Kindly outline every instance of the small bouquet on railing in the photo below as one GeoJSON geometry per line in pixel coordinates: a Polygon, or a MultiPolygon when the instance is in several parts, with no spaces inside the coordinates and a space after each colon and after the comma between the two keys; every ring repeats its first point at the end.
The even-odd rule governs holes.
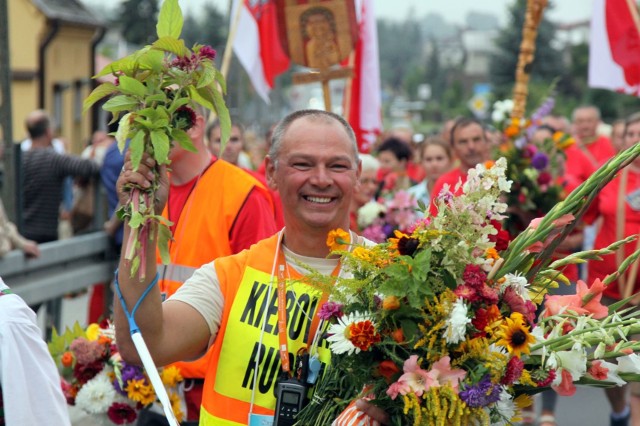
{"type": "Polygon", "coordinates": [[[506,101],[496,102],[493,115],[496,125],[503,131],[503,142],[498,148],[498,155],[507,158],[506,176],[513,182],[511,190],[507,195],[507,204],[512,207],[504,223],[505,228],[513,237],[525,229],[531,219],[545,214],[568,194],[567,183],[564,179],[564,161],[566,157],[565,150],[575,142],[571,136],[561,132],[557,132],[541,141],[534,139],[534,134],[541,124],[541,119],[552,111],[555,103],[554,98],[548,98],[532,115],[530,119],[508,118],[512,104],[506,101]]]}
{"type": "MultiPolygon", "coordinates": [[[[223,99],[223,94],[226,90],[224,78],[214,65],[215,51],[212,47],[197,44],[188,50],[180,36],[183,25],[183,17],[177,0],[165,0],[159,13],[157,28],[158,40],[134,53],[106,66],[96,77],[112,74],[116,79],[115,83],[104,83],[95,88],[84,102],[85,111],[102,98],[110,97],[102,108],[113,113],[114,121],[119,119],[119,127],[115,137],[122,152],[128,139],[134,171],[139,166],[143,153],[151,155],[158,165],[170,164],[169,153],[174,141],[184,149],[194,151],[194,146],[187,132],[195,124],[196,114],[193,108],[197,105],[217,113],[220,121],[223,150],[230,133],[231,124],[229,114],[223,99]]],[[[133,231],[125,246],[125,258],[132,262],[132,274],[138,272],[140,280],[144,279],[145,269],[144,264],[147,240],[157,237],[159,250],[164,263],[168,263],[168,242],[171,238],[170,224],[153,210],[157,184],[149,188],[130,187],[130,201],[119,210],[118,215],[121,219],[127,218],[133,231]]]]}
{"type": "MultiPolygon", "coordinates": [[[[640,380],[640,344],[628,337],[640,331],[639,312],[623,308],[625,300],[608,308],[601,304],[602,291],[618,274],[590,284],[579,282],[575,296],[547,296],[545,313],[536,321],[536,309],[550,289],[569,282],[558,270],[570,263],[582,263],[612,252],[634,238],[628,238],[603,249],[577,253],[552,262],[551,254],[586,209],[595,195],[613,178],[616,172],[640,154],[640,143],[612,160],[542,218],[536,220],[511,243],[500,237],[499,223],[508,209],[501,196],[511,188],[505,158],[470,169],[460,197],[444,191],[437,197],[438,215],[420,220],[409,234],[397,232],[388,242],[374,246],[356,246],[350,251],[340,251],[342,262],[351,275],[333,279],[315,274],[308,283],[328,292],[333,314],[326,334],[333,357],[316,386],[314,397],[297,418],[297,425],[333,425],[372,425],[369,419],[352,408],[356,399],[365,398],[387,411],[392,425],[508,425],[519,420],[520,409],[531,403],[530,395],[551,388],[563,395],[572,395],[577,384],[607,387],[640,380]]],[[[621,271],[640,256],[638,251],[621,265],[621,271]]]]}
{"type": "MultiPolygon", "coordinates": [[[[81,413],[76,417],[83,418],[82,413],[91,418],[90,425],[103,424],[134,424],[140,410],[158,404],[156,395],[147,375],[141,367],[128,364],[122,360],[115,344],[115,331],[111,323],[105,321],[100,324],[92,323],[84,330],[78,323],[60,335],[54,330],[52,338],[48,345],[51,354],[59,369],[63,391],[69,405],[81,413]]],[[[178,369],[174,366],[161,369],[160,373],[163,383],[168,391],[174,412],[179,421],[182,419],[184,411],[179,393],[180,384],[183,380],[178,369]]]]}

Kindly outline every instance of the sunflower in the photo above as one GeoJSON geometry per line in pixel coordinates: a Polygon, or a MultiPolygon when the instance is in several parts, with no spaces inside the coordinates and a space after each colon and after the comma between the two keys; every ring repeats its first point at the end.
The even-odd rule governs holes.
{"type": "Polygon", "coordinates": [[[510,354],[520,357],[522,353],[530,353],[529,345],[535,341],[535,337],[529,333],[529,326],[525,323],[523,315],[518,312],[513,312],[509,318],[505,318],[505,320],[497,333],[498,340],[497,345],[506,347],[510,354]]]}

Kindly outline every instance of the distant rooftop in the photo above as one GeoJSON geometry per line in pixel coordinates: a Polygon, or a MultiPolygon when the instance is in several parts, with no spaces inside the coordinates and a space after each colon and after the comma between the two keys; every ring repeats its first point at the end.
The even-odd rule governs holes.
{"type": "Polygon", "coordinates": [[[90,27],[104,26],[104,22],[99,19],[91,12],[78,0],[31,0],[36,7],[46,16],[51,19],[57,19],[66,22],[90,27]]]}

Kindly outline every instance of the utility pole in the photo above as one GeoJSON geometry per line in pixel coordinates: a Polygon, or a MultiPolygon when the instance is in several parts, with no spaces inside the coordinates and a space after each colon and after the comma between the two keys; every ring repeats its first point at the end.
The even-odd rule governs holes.
{"type": "Polygon", "coordinates": [[[4,167],[2,187],[2,200],[8,216],[10,220],[15,221],[19,217],[20,211],[18,204],[16,193],[16,163],[14,158],[16,153],[13,141],[12,124],[11,89],[11,72],[9,56],[8,5],[7,0],[0,0],[0,141],[4,146],[4,150],[3,163],[4,167]]]}

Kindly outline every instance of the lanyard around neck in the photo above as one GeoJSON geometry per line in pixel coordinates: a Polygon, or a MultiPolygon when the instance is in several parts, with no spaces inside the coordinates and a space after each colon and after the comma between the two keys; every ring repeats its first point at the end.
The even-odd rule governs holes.
{"type": "MultiPolygon", "coordinates": [[[[278,321],[279,350],[281,361],[282,371],[288,374],[291,370],[288,348],[287,329],[287,319],[286,300],[287,296],[286,285],[288,268],[283,250],[278,250],[279,254],[277,263],[278,321]]],[[[307,338],[307,349],[310,350],[314,345],[312,344],[318,340],[314,338],[319,331],[320,319],[318,315],[313,315],[307,338]]],[[[323,292],[320,302],[317,306],[320,307],[327,302],[329,295],[327,292],[323,292]]],[[[341,269],[340,262],[331,274],[338,277],[341,269]]]]}

